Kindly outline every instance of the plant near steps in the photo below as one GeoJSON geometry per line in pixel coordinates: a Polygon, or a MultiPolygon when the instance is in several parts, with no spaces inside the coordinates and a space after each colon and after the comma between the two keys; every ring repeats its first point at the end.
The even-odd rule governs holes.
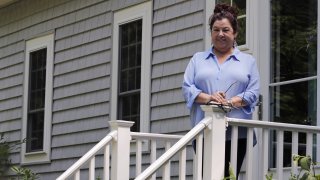
{"type": "MultiPolygon", "coordinates": [[[[33,172],[30,169],[16,166],[12,166],[11,159],[9,159],[10,152],[13,150],[16,150],[20,148],[20,146],[19,145],[26,142],[26,139],[20,142],[12,143],[7,142],[4,136],[4,133],[0,133],[0,180],[7,179],[7,173],[10,168],[17,176],[18,180],[22,179],[23,180],[34,180],[38,179],[38,176],[33,172]]],[[[14,177],[9,180],[17,180],[14,177]]]]}
{"type": "Polygon", "coordinates": [[[299,166],[301,167],[299,171],[298,175],[294,174],[291,173],[291,176],[289,180],[320,180],[320,175],[318,174],[317,176],[315,173],[315,165],[320,164],[320,163],[316,162],[313,162],[310,156],[309,155],[305,156],[295,155],[294,153],[293,157],[293,161],[295,166],[299,166]]]}

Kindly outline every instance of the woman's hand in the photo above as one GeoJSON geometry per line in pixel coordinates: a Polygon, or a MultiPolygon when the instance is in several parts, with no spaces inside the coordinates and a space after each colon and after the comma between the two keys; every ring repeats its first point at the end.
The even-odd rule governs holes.
{"type": "Polygon", "coordinates": [[[211,100],[219,104],[225,104],[227,103],[226,96],[224,92],[219,91],[211,95],[211,100]]]}

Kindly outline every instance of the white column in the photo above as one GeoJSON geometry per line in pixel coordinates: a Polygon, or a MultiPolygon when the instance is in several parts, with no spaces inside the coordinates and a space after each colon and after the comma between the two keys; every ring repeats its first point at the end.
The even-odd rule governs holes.
{"type": "Polygon", "coordinates": [[[204,134],[204,151],[203,180],[219,180],[223,179],[224,175],[225,147],[226,129],[226,125],[225,112],[217,106],[201,106],[202,110],[205,112],[205,116],[212,117],[212,124],[209,124],[209,127],[205,129],[204,134]]]}
{"type": "Polygon", "coordinates": [[[129,175],[130,153],[130,142],[131,138],[130,133],[130,128],[134,123],[134,122],[118,120],[116,121],[110,121],[109,123],[111,127],[111,130],[113,130],[117,131],[117,135],[115,139],[112,143],[111,166],[111,179],[114,180],[127,180],[129,179],[129,175]]]}

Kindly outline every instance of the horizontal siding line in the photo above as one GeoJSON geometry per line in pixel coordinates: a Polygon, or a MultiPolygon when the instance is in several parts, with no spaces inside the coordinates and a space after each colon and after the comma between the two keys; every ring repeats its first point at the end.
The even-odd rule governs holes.
{"type": "MultiPolygon", "coordinates": [[[[4,58],[8,58],[9,57],[20,53],[24,53],[25,51],[25,49],[21,50],[15,52],[11,54],[9,54],[5,56],[0,57],[0,61],[4,59],[4,58]]],[[[24,57],[24,59],[25,59],[25,58],[24,57]]]]}
{"type": "MultiPolygon", "coordinates": [[[[159,65],[172,62],[173,61],[177,61],[187,59],[191,60],[190,59],[193,57],[191,56],[186,56],[184,57],[183,57],[172,59],[169,61],[165,61],[157,63],[152,63],[152,65],[159,65]]],[[[153,77],[156,78],[158,77],[153,77]]]]}
{"type": "Polygon", "coordinates": [[[109,101],[111,100],[102,100],[104,101],[96,102],[98,103],[94,102],[90,104],[83,105],[77,106],[70,108],[63,109],[59,110],[52,111],[52,113],[65,112],[63,111],[74,110],[79,108],[83,108],[89,106],[102,104],[111,102],[109,101]]]}
{"type": "MultiPolygon", "coordinates": [[[[101,80],[101,81],[110,79],[110,76],[104,76],[100,77],[93,79],[88,80],[76,83],[75,83],[68,85],[61,86],[54,88],[55,92],[54,90],[54,96],[57,96],[55,95],[56,91],[59,91],[59,89],[70,87],[77,85],[84,84],[82,83],[87,83],[91,82],[95,80],[101,80]]],[[[59,99],[70,96],[71,95],[67,95],[61,96],[61,95],[57,97],[59,98],[53,98],[53,100],[58,99],[59,99]]],[[[104,89],[110,89],[110,87],[103,87],[105,88],[101,88],[104,89]]],[[[87,92],[91,92],[91,90],[89,91],[85,91],[87,92]]],[[[95,91],[94,89],[93,91],[95,91]]]]}
{"type": "MultiPolygon", "coordinates": [[[[1,38],[5,36],[10,35],[10,34],[18,32],[37,25],[42,23],[45,22],[58,18],[63,17],[70,14],[75,13],[82,10],[87,9],[98,4],[100,4],[104,2],[105,1],[102,1],[95,4],[88,6],[83,7],[75,10],[74,11],[66,12],[60,15],[50,18],[46,19],[36,23],[32,24],[32,23],[27,26],[20,29],[16,31],[13,31],[12,33],[0,35],[0,39],[1,38]]],[[[19,19],[16,20],[10,23],[6,24],[2,26],[0,26],[0,29],[11,24],[16,23],[16,22],[25,20],[25,19],[33,16],[42,12],[48,11],[48,9],[45,9],[45,10],[34,13],[28,16],[24,16],[23,18],[19,19]]],[[[107,11],[103,11],[102,13],[99,14],[103,14],[107,12],[110,12],[111,10],[107,11]]],[[[58,6],[53,6],[49,8],[49,9],[57,7],[58,6]]],[[[90,16],[86,18],[85,19],[91,18],[90,17],[90,16]]],[[[62,3],[65,4],[70,3],[68,2],[66,3],[62,3]]],[[[63,26],[67,25],[69,24],[65,24],[63,26]]],[[[83,20],[82,18],[81,20],[83,20]]],[[[75,22],[77,22],[76,20],[75,22]]],[[[55,28],[57,28],[56,26],[55,28]]]]}
{"type": "Polygon", "coordinates": [[[103,114],[105,115],[100,115],[88,117],[76,119],[67,120],[62,122],[52,122],[52,125],[56,125],[73,122],[80,121],[88,119],[98,118],[105,117],[109,117],[109,114],[103,114]]]}
{"type": "Polygon", "coordinates": [[[167,19],[166,19],[159,21],[156,22],[152,21],[153,25],[155,25],[170,21],[178,18],[187,16],[191,14],[194,14],[205,11],[202,9],[195,11],[191,11],[187,13],[183,14],[179,15],[181,16],[174,17],[167,19]]]}
{"type": "MultiPolygon", "coordinates": [[[[17,44],[25,41],[26,40],[22,39],[14,42],[12,42],[1,47],[0,48],[1,49],[5,48],[9,46],[17,44]]],[[[4,57],[0,57],[0,61],[2,58],[4,57]]],[[[16,53],[17,52],[13,53],[16,54],[16,53]]],[[[22,51],[17,51],[20,52],[22,51]]],[[[3,56],[6,57],[8,56],[3,56]]],[[[24,51],[24,50],[23,49],[23,51],[24,51]]]]}
{"type": "Polygon", "coordinates": [[[169,35],[175,33],[181,32],[191,29],[198,27],[200,27],[204,25],[202,24],[197,24],[190,26],[180,29],[174,30],[175,31],[166,32],[166,33],[153,36],[153,38],[156,38],[169,35]]]}
{"type": "Polygon", "coordinates": [[[163,47],[156,49],[151,49],[154,51],[163,50],[168,49],[179,46],[186,44],[188,44],[199,41],[199,40],[203,40],[204,36],[203,38],[200,38],[189,41],[187,41],[177,44],[179,43],[172,45],[168,45],[170,46],[163,47]]]}
{"type": "MultiPolygon", "coordinates": [[[[19,72],[21,73],[17,73],[9,76],[4,77],[0,77],[0,81],[3,80],[8,79],[14,77],[21,76],[22,75],[23,77],[24,72],[19,72]]],[[[10,86],[12,87],[17,86],[17,84],[13,86],[10,86]]],[[[6,88],[10,88],[11,87],[6,87],[6,88]]]]}
{"type": "MultiPolygon", "coordinates": [[[[52,125],[61,125],[65,124],[72,123],[79,121],[89,120],[90,119],[101,118],[105,117],[107,119],[109,118],[109,114],[107,115],[101,115],[90,117],[76,119],[60,122],[52,122],[52,125]]],[[[107,125],[109,124],[107,123],[106,123],[107,125]]],[[[110,121],[109,119],[108,122],[110,121]]],[[[107,127],[109,127],[108,125],[107,127]]]]}
{"type": "MultiPolygon", "coordinates": [[[[41,22],[25,28],[20,29],[14,32],[12,32],[3,36],[0,36],[0,41],[1,39],[1,38],[5,38],[7,36],[12,35],[16,33],[17,34],[19,34],[20,31],[27,30],[29,28],[39,24],[44,23],[46,22],[54,19],[58,17],[53,17],[55,18],[52,18],[46,21],[41,22]]],[[[58,27],[54,27],[54,28],[56,32],[58,28],[63,28],[63,27],[71,25],[77,23],[88,20],[94,18],[98,16],[104,15],[106,13],[103,13],[90,17],[87,18],[79,21],[76,21],[72,23],[66,24],[62,26],[58,27]]],[[[0,49],[9,45],[11,45],[21,41],[23,41],[26,39],[21,39],[15,42],[10,42],[10,43],[3,46],[0,46],[0,49]]],[[[65,38],[63,37],[59,38],[55,39],[55,40],[59,40],[65,38]]],[[[94,28],[95,29],[101,27],[101,26],[96,26],[98,27],[94,28]]],[[[106,25],[110,24],[111,26],[111,22],[106,25]]],[[[78,33],[76,34],[78,34],[82,33],[80,32],[78,33]]],[[[21,38],[25,38],[27,37],[23,37],[21,38]]],[[[105,25],[101,25],[103,26],[105,25]]]]}
{"type": "MultiPolygon", "coordinates": [[[[171,49],[174,47],[179,47],[179,46],[181,47],[183,45],[189,45],[196,42],[202,42],[203,40],[204,39],[200,39],[192,41],[177,45],[172,46],[159,49],[156,50],[152,50],[152,54],[154,55],[154,53],[158,51],[162,51],[166,50],[171,49]]],[[[165,62],[170,62],[173,60],[172,59],[168,60],[162,61],[158,63],[152,63],[152,65],[155,64],[161,64],[165,62]]],[[[192,57],[192,54],[191,56],[189,55],[187,56],[183,56],[178,59],[189,57],[192,57]]]]}
{"type": "MultiPolygon", "coordinates": [[[[55,42],[55,52],[58,53],[62,51],[71,49],[77,47],[81,46],[82,45],[90,44],[90,43],[105,39],[111,39],[111,30],[110,28],[110,33],[105,36],[104,35],[97,38],[96,39],[88,38],[89,40],[85,42],[81,42],[80,44],[75,44],[71,45],[68,47],[64,47],[61,49],[57,50],[57,46],[60,46],[61,44],[60,42],[62,42],[62,43],[66,41],[67,40],[73,39],[71,38],[76,36],[71,36],[67,38],[59,40],[59,42],[55,42]]],[[[87,33],[89,33],[93,30],[88,30],[90,31],[85,31],[87,32],[76,34],[81,36],[81,34],[84,35],[87,33]]],[[[96,29],[94,30],[98,30],[100,29],[96,29]]]]}
{"type": "Polygon", "coordinates": [[[76,134],[80,133],[93,131],[105,129],[106,131],[110,129],[107,127],[99,127],[101,128],[87,129],[83,130],[79,130],[73,129],[74,130],[66,133],[52,134],[51,135],[52,137],[57,136],[68,135],[72,134],[76,134]]]}
{"type": "MultiPolygon", "coordinates": [[[[53,116],[54,114],[55,113],[59,113],[68,111],[73,110],[75,110],[81,108],[89,107],[93,105],[97,105],[108,104],[111,102],[109,101],[102,101],[104,102],[94,103],[90,104],[76,107],[72,108],[65,109],[54,111],[52,111],[53,116]]],[[[108,113],[104,112],[105,113],[94,116],[86,117],[84,118],[89,118],[102,116],[109,115],[108,113]]],[[[52,124],[61,123],[59,122],[53,122],[52,120],[52,124]]],[[[73,120],[77,120],[75,119],[70,119],[73,120]]],[[[63,122],[65,122],[64,120],[63,122]]]]}
{"type": "MultiPolygon", "coordinates": [[[[10,67],[16,66],[20,64],[24,64],[24,61],[20,61],[22,62],[18,62],[8,65],[9,66],[0,67],[0,71],[3,70],[7,69],[8,68],[12,68],[10,67]]],[[[1,62],[1,58],[0,60],[1,62]]],[[[2,77],[1,76],[1,78],[2,78],[2,77]]]]}
{"type": "Polygon", "coordinates": [[[68,104],[62,104],[62,107],[60,106],[53,105],[53,110],[54,112],[58,112],[62,110],[72,109],[79,108],[92,105],[94,104],[106,102],[110,102],[110,95],[108,98],[108,91],[104,90],[98,90],[88,93],[81,94],[79,95],[75,95],[75,96],[62,99],[58,100],[55,100],[54,104],[60,103],[61,106],[61,104],[64,100],[75,101],[79,104],[75,105],[71,105],[67,103],[68,104]],[[95,97],[96,98],[94,102],[88,103],[87,101],[84,103],[83,104],[84,100],[82,99],[87,99],[90,95],[95,97]],[[101,93],[102,97],[99,98],[97,95],[93,95],[96,93],[101,93]],[[72,98],[80,98],[76,100],[75,100],[72,98]],[[81,105],[78,103],[82,103],[82,105],[81,105]],[[107,95],[105,96],[102,95],[107,95]],[[80,102],[77,102],[78,101],[80,102]]]}
{"type": "MultiPolygon", "coordinates": [[[[186,0],[181,0],[180,2],[168,3],[164,6],[161,6],[157,8],[154,8],[154,10],[160,10],[170,7],[172,7],[172,5],[178,5],[186,2],[186,0]]],[[[164,0],[160,0],[158,1],[162,1],[164,0]]]]}
{"type": "MultiPolygon", "coordinates": [[[[156,105],[150,106],[150,109],[154,108],[153,109],[159,108],[166,107],[169,105],[177,105],[186,104],[186,103],[183,99],[182,101],[174,102],[173,102],[166,104],[156,105]]],[[[181,95],[182,97],[182,93],[181,91],[181,95]]],[[[178,117],[180,117],[179,115],[178,117]]],[[[166,117],[165,119],[167,119],[166,117]]]]}
{"type": "MultiPolygon", "coordinates": [[[[73,33],[69,35],[63,36],[59,38],[56,38],[55,41],[60,41],[64,39],[72,37],[78,35],[83,34],[89,32],[93,30],[102,29],[102,28],[110,26],[112,29],[111,25],[112,27],[112,23],[111,22],[107,24],[103,24],[99,26],[97,26],[94,28],[83,31],[77,33],[73,33]]],[[[72,24],[78,23],[79,22],[76,22],[72,24]]],[[[110,36],[111,38],[111,33],[110,36]]]]}
{"type": "MultiPolygon", "coordinates": [[[[22,90],[23,89],[23,84],[16,84],[18,85],[14,85],[10,87],[1,88],[3,87],[0,88],[0,92],[3,91],[13,88],[20,86],[21,86],[22,90]]],[[[22,91],[22,92],[23,92],[24,91],[22,91]]],[[[21,95],[22,95],[22,94],[21,93],[21,95]]]]}
{"type": "Polygon", "coordinates": [[[4,57],[0,57],[0,69],[6,68],[6,67],[17,64],[22,63],[23,63],[25,58],[24,51],[20,51],[20,53],[16,53],[12,55],[4,57]],[[19,61],[14,63],[13,64],[11,60],[13,59],[17,59],[21,57],[22,57],[24,58],[19,61]],[[15,56],[17,57],[14,57],[15,56]],[[9,62],[11,63],[8,63],[9,62]]]}
{"type": "Polygon", "coordinates": [[[18,71],[14,69],[14,70],[12,69],[8,72],[12,73],[9,75],[5,74],[0,76],[0,80],[3,79],[5,79],[9,77],[15,76],[20,74],[24,74],[24,71],[25,69],[22,63],[16,63],[18,64],[8,66],[5,68],[0,69],[0,71],[7,71],[5,70],[11,68],[15,66],[20,66],[22,64],[23,67],[20,67],[22,71],[18,71]]]}
{"type": "MultiPolygon", "coordinates": [[[[66,61],[54,62],[54,65],[58,65],[66,63],[72,61],[77,60],[81,58],[86,58],[90,56],[105,52],[107,52],[111,53],[111,49],[107,49],[99,51],[98,51],[88,54],[86,54],[86,55],[74,58],[65,60],[66,61]]],[[[109,61],[105,61],[105,63],[109,63],[111,62],[111,58],[109,61]]],[[[57,75],[61,75],[59,74],[53,74],[57,76],[57,75]]]]}
{"type": "MultiPolygon", "coordinates": [[[[203,9],[199,9],[199,10],[187,12],[188,13],[179,14],[179,16],[172,17],[167,19],[160,20],[156,22],[153,21],[153,25],[157,25],[157,24],[169,21],[175,19],[179,17],[183,17],[191,14],[199,12],[203,12],[205,10],[203,9]]],[[[155,14],[155,11],[154,12],[155,14]]]]}
{"type": "Polygon", "coordinates": [[[110,90],[110,87],[106,87],[108,88],[96,89],[98,90],[87,91],[82,93],[66,96],[57,98],[53,98],[54,101],[65,99],[74,97],[78,96],[82,96],[83,95],[97,92],[101,91],[105,91],[108,90],[106,91],[110,90]]]}
{"type": "MultiPolygon", "coordinates": [[[[66,145],[52,146],[54,145],[50,146],[53,148],[62,147],[68,147],[70,146],[79,145],[93,143],[97,143],[104,137],[109,133],[109,129],[105,128],[107,130],[106,131],[105,136],[102,136],[101,139],[93,141],[79,142],[80,143],[69,142],[71,143],[66,145]]],[[[74,135],[79,134],[83,134],[83,132],[89,133],[89,132],[93,133],[98,130],[103,130],[104,128],[99,128],[101,129],[95,129],[88,131],[84,131],[73,133],[63,134],[59,135],[55,135],[51,136],[52,141],[50,142],[53,142],[53,138],[59,137],[62,136],[66,136],[71,134],[74,135]]]]}
{"type": "MultiPolygon", "coordinates": [[[[83,70],[87,70],[91,68],[94,68],[99,66],[104,65],[108,66],[110,63],[111,62],[102,62],[104,63],[97,64],[90,66],[82,68],[81,68],[67,72],[59,74],[54,74],[54,76],[53,74],[54,78],[60,77],[66,75],[72,74],[79,71],[83,70]]],[[[57,86],[53,88],[59,87],[63,87],[61,86],[57,86]]],[[[101,77],[106,76],[108,75],[102,75],[104,76],[99,76],[101,77]]],[[[94,77],[93,79],[95,79],[94,77]]]]}
{"type": "Polygon", "coordinates": [[[74,46],[60,50],[55,51],[55,53],[61,53],[61,52],[73,49],[80,47],[84,45],[89,45],[89,44],[104,40],[111,40],[111,36],[107,36],[109,37],[103,37],[103,38],[92,41],[86,42],[85,43],[74,46]]]}
{"type": "MultiPolygon", "coordinates": [[[[111,53],[111,49],[102,49],[104,50],[96,51],[94,52],[89,54],[85,54],[85,55],[74,58],[69,59],[62,61],[58,62],[54,62],[55,65],[63,64],[63,63],[75,60],[78,60],[80,58],[85,58],[89,56],[90,56],[104,52],[108,52],[111,53]]],[[[111,58],[108,62],[107,60],[106,63],[107,63],[111,62],[111,58]]]]}
{"type": "Polygon", "coordinates": [[[54,77],[57,77],[69,74],[71,74],[80,70],[84,70],[90,68],[97,67],[95,66],[107,65],[111,63],[109,62],[102,62],[89,66],[84,67],[77,69],[62,73],[58,73],[54,74],[54,77]]]}

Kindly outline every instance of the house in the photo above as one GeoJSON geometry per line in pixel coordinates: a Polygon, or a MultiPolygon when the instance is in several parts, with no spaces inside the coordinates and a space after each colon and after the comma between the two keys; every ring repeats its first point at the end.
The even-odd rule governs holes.
{"type": "MultiPolygon", "coordinates": [[[[190,130],[189,114],[181,93],[181,84],[184,71],[190,59],[195,52],[210,48],[210,35],[207,23],[215,3],[227,1],[217,0],[30,0],[0,0],[0,130],[10,142],[15,143],[27,138],[27,143],[23,143],[20,149],[14,150],[10,156],[12,163],[30,168],[40,175],[40,179],[55,179],[109,132],[108,121],[115,119],[135,121],[132,131],[171,134],[184,134],[190,130]]],[[[242,28],[239,33],[238,44],[239,49],[256,57],[261,77],[261,105],[257,108],[255,119],[278,122],[312,125],[319,125],[320,112],[316,110],[320,100],[317,95],[320,84],[316,82],[319,77],[319,51],[317,47],[319,27],[320,5],[317,0],[298,1],[286,0],[277,1],[261,0],[231,0],[227,2],[237,6],[241,10],[238,18],[242,28]]],[[[318,143],[320,138],[314,138],[314,151],[316,158],[320,162],[318,143]]],[[[284,163],[290,165],[290,151],[285,145],[285,158],[284,163]]],[[[285,137],[285,144],[290,145],[290,134],[285,137]]],[[[305,140],[301,138],[301,153],[305,151],[303,147],[305,140]]],[[[274,155],[273,159],[269,167],[274,167],[274,155]]],[[[272,137],[270,147],[274,144],[272,137]]],[[[192,177],[192,172],[187,173],[192,177]]]]}

